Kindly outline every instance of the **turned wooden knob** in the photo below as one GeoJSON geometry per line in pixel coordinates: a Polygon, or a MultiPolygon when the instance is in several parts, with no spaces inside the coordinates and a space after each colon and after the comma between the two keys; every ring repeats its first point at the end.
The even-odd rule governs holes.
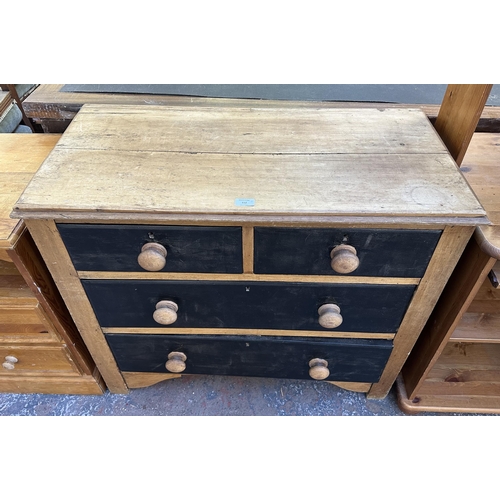
{"type": "Polygon", "coordinates": [[[11,370],[12,370],[15,368],[15,364],[19,361],[18,360],[15,356],[11,356],[9,355],[5,357],[5,361],[2,365],[4,369],[11,370]]]}
{"type": "Polygon", "coordinates": [[[138,257],[138,262],[141,267],[146,270],[152,272],[156,271],[160,271],[165,266],[166,262],[167,251],[164,246],[158,243],[151,242],[153,243],[147,243],[141,248],[141,252],[138,257]]]}
{"type": "Polygon", "coordinates": [[[324,304],[318,309],[319,319],[319,324],[324,328],[331,329],[336,328],[342,324],[343,319],[340,313],[340,307],[334,304],[324,304]]]}
{"type": "Polygon", "coordinates": [[[359,259],[357,256],[357,252],[355,248],[349,245],[342,244],[332,249],[330,255],[331,259],[331,266],[333,270],[337,272],[342,274],[346,274],[350,273],[354,271],[358,268],[359,264],[359,259]]]}
{"type": "Polygon", "coordinates": [[[318,358],[313,358],[309,363],[310,368],[309,373],[310,377],[316,380],[322,380],[326,379],[330,375],[330,371],[327,367],[328,363],[326,360],[318,358]]]}
{"type": "Polygon", "coordinates": [[[153,315],[153,319],[158,323],[164,325],[169,325],[174,323],[177,319],[177,315],[178,307],[176,303],[168,300],[164,300],[156,303],[156,309],[153,315]]]}
{"type": "Polygon", "coordinates": [[[171,352],[168,356],[168,360],[165,365],[166,369],[170,372],[175,373],[180,373],[184,371],[186,367],[185,361],[187,360],[187,356],[181,352],[171,352]]]}

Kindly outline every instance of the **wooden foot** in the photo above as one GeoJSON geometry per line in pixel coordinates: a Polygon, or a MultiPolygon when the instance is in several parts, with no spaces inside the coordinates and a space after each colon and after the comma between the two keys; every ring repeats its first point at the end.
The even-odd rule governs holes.
{"type": "Polygon", "coordinates": [[[343,389],[354,392],[367,393],[370,389],[372,384],[370,383],[364,383],[344,382],[327,382],[333,385],[335,385],[343,389]]]}
{"type": "Polygon", "coordinates": [[[129,372],[122,372],[123,377],[129,389],[142,388],[154,385],[165,380],[176,378],[180,378],[182,376],[177,374],[153,373],[129,372]]]}

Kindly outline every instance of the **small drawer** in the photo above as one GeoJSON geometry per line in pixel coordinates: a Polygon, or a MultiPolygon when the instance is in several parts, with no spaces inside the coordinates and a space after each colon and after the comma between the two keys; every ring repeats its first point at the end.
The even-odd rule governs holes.
{"type": "Polygon", "coordinates": [[[415,286],[409,285],[324,284],[304,283],[246,282],[201,281],[197,282],[142,280],[81,280],[101,327],[120,327],[225,328],[295,330],[308,330],[329,331],[319,323],[327,317],[335,318],[335,313],[318,310],[322,305],[333,304],[339,306],[342,323],[335,327],[338,331],[391,333],[396,332],[415,290],[415,286]],[[174,321],[158,323],[153,316],[164,313],[174,321]],[[174,311],[168,311],[168,304],[159,304],[167,301],[175,304],[174,311]],[[166,310],[158,312],[164,305],[166,310]]]}
{"type": "Polygon", "coordinates": [[[256,227],[254,235],[254,272],[261,274],[314,275],[339,275],[343,274],[378,277],[399,277],[418,278],[423,276],[441,234],[440,230],[413,230],[359,229],[341,228],[335,229],[313,228],[278,228],[256,227]],[[347,259],[352,261],[351,266],[339,272],[335,271],[332,267],[333,258],[340,259],[332,254],[332,250],[342,244],[355,249],[354,258],[347,252],[347,259]]]}
{"type": "Polygon", "coordinates": [[[55,374],[62,373],[78,373],[70,358],[68,350],[62,346],[56,346],[52,347],[46,346],[42,347],[36,346],[0,346],[0,375],[14,375],[36,373],[51,373],[55,374]]]}
{"type": "Polygon", "coordinates": [[[392,342],[387,340],[299,338],[281,337],[274,338],[251,336],[237,337],[231,336],[155,335],[109,334],[106,338],[121,371],[198,374],[208,375],[241,376],[319,380],[374,383],[378,381],[393,348],[392,342]],[[174,366],[167,365],[169,354],[174,366]]]}
{"type": "Polygon", "coordinates": [[[58,230],[77,271],[167,272],[190,273],[242,273],[242,227],[161,226],[131,225],[58,224],[58,230]]]}

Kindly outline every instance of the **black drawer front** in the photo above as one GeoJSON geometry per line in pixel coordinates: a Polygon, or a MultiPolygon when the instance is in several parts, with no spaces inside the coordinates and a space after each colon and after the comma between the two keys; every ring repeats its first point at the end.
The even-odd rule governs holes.
{"type": "Polygon", "coordinates": [[[388,277],[422,277],[433,253],[441,234],[440,230],[413,230],[355,229],[343,228],[335,229],[313,228],[272,228],[256,227],[254,236],[255,242],[254,269],[255,273],[270,274],[319,275],[338,275],[331,267],[330,253],[334,246],[344,243],[356,247],[360,267],[349,275],[388,277]]]}
{"type": "Polygon", "coordinates": [[[132,225],[58,224],[58,229],[75,267],[78,271],[122,271],[131,272],[144,271],[136,261],[144,243],[156,242],[162,244],[167,250],[166,264],[161,272],[212,273],[242,273],[242,232],[240,227],[161,226],[132,225]]]}
{"type": "Polygon", "coordinates": [[[392,341],[383,340],[341,339],[315,339],[280,337],[276,338],[248,336],[243,337],[167,335],[140,335],[114,334],[105,336],[121,370],[135,372],[168,372],[165,366],[169,352],[179,351],[187,355],[185,374],[192,374],[263,377],[298,379],[309,379],[309,360],[319,358],[328,361],[329,376],[326,380],[337,381],[374,383],[378,381],[392,350],[392,341]]]}
{"type": "Polygon", "coordinates": [[[339,304],[343,321],[337,331],[390,333],[396,332],[416,287],[404,285],[359,285],[241,282],[221,282],[207,281],[193,282],[142,280],[81,280],[101,327],[165,327],[156,323],[153,319],[156,304],[162,300],[173,300],[178,306],[178,319],[170,328],[233,328],[326,331],[318,323],[318,307],[325,303],[339,304]]]}

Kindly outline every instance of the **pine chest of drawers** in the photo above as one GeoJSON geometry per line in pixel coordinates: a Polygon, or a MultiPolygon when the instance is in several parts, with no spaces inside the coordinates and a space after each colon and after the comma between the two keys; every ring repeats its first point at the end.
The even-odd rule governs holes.
{"type": "Polygon", "coordinates": [[[72,315],[111,392],[123,392],[183,374],[272,377],[323,380],[382,399],[393,384],[476,224],[487,221],[483,210],[424,114],[414,109],[199,108],[84,105],[19,200],[12,214],[23,217],[50,269],[72,315]]]}

